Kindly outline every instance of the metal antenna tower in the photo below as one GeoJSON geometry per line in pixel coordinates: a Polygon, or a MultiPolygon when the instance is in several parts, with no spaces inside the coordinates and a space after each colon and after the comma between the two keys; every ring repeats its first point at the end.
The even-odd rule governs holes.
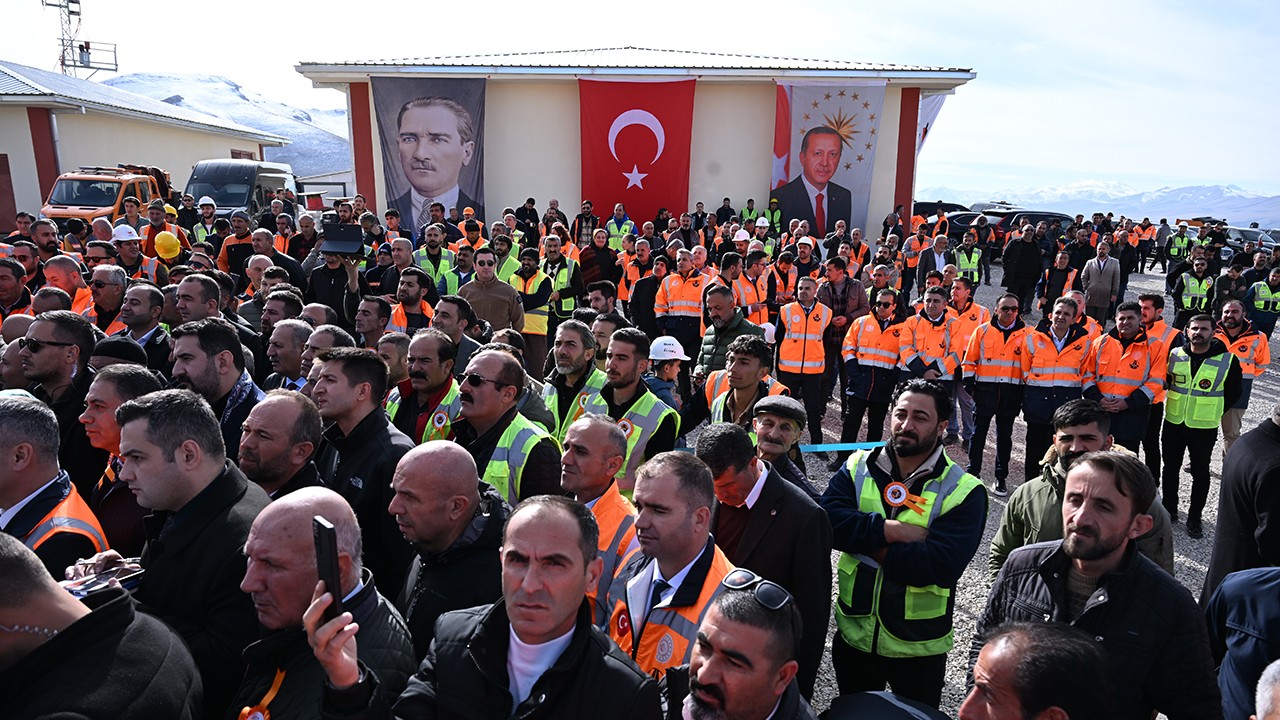
{"type": "Polygon", "coordinates": [[[89,71],[86,79],[103,70],[114,72],[118,70],[117,49],[114,43],[91,42],[78,39],[81,24],[82,6],[81,0],[41,0],[42,5],[59,9],[61,34],[59,39],[60,53],[59,64],[61,72],[66,75],[77,77],[80,71],[89,71]]]}

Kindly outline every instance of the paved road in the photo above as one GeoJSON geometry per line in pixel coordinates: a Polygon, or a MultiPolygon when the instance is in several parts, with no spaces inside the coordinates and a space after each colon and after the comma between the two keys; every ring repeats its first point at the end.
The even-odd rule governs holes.
{"type": "MultiPolygon", "coordinates": [[[[983,543],[960,582],[955,610],[955,647],[949,656],[947,678],[942,710],[954,718],[963,699],[967,666],[967,649],[973,635],[977,617],[982,611],[990,584],[987,562],[990,540],[997,528],[1006,498],[991,496],[983,543]]],[[[1176,576],[1197,598],[1205,575],[1215,533],[1218,490],[1222,463],[1222,446],[1220,440],[1212,458],[1212,486],[1204,517],[1205,537],[1199,540],[1188,538],[1182,523],[1174,527],[1176,576]]],[[[1268,416],[1280,397],[1280,380],[1275,372],[1266,372],[1255,383],[1242,430],[1247,432],[1268,416]]],[[[838,693],[830,662],[829,643],[814,700],[815,710],[824,711],[838,693]]],[[[1024,474],[1023,440],[1025,427],[1020,418],[1014,429],[1014,447],[1009,470],[1009,492],[1020,484],[1024,474]]],[[[1141,292],[1163,292],[1163,275],[1133,275],[1129,288],[1132,298],[1141,292]]],[[[839,438],[839,404],[833,400],[823,425],[828,438],[839,438]]],[[[819,488],[824,488],[831,475],[822,463],[809,461],[811,477],[819,488]]],[[[994,286],[981,286],[976,300],[990,308],[1004,289],[994,286]]],[[[994,426],[988,437],[985,480],[990,483],[995,450],[994,426]]],[[[946,448],[951,458],[963,464],[967,459],[963,448],[957,445],[946,448]]],[[[1190,477],[1184,471],[1180,497],[1185,500],[1190,494],[1190,477]]],[[[1172,322],[1171,306],[1166,312],[1166,320],[1172,322]]],[[[1273,341],[1272,352],[1275,356],[1280,349],[1273,341]]],[[[836,632],[832,621],[828,636],[836,632]]]]}

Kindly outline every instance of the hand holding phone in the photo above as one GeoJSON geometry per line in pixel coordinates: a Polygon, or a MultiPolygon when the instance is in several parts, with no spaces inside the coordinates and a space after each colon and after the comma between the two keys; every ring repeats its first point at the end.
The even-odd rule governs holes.
{"type": "Polygon", "coordinates": [[[324,621],[329,622],[344,612],[342,601],[343,594],[341,585],[336,536],[336,531],[334,525],[321,516],[317,515],[313,517],[313,529],[318,575],[320,580],[324,582],[325,589],[332,597],[332,601],[324,611],[324,621]]]}

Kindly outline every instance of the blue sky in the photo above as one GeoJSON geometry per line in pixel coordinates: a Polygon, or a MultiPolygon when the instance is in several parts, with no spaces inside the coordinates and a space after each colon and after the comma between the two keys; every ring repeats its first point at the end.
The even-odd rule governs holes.
{"type": "MultiPolygon", "coordinates": [[[[1145,191],[1163,186],[1229,184],[1265,194],[1280,194],[1280,145],[1272,133],[1280,108],[1274,82],[1280,75],[1280,3],[1257,0],[1176,1],[970,2],[833,0],[702,2],[655,0],[626,5],[549,0],[536,4],[479,0],[465,6],[476,19],[414,16],[407,3],[384,0],[314,6],[306,12],[273,12],[282,6],[247,0],[225,0],[212,4],[179,0],[165,4],[165,21],[152,10],[131,14],[122,2],[84,0],[81,39],[119,43],[121,71],[220,74],[256,91],[300,107],[334,107],[344,104],[339,92],[315,90],[292,69],[297,62],[631,45],[752,54],[973,68],[979,77],[949,98],[920,158],[917,185],[987,190],[1063,185],[1084,180],[1117,181],[1145,191]]],[[[0,58],[53,70],[57,57],[58,14],[35,0],[6,11],[10,26],[24,29],[6,37],[0,58]]]]}

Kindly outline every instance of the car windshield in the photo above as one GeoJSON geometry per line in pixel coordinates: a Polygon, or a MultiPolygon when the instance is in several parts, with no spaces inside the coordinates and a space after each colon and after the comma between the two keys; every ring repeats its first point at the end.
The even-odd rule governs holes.
{"type": "Polygon", "coordinates": [[[49,205],[69,206],[112,207],[119,194],[120,182],[113,180],[58,179],[49,197],[49,205]]]}
{"type": "Polygon", "coordinates": [[[186,188],[186,193],[198,198],[205,196],[211,196],[219,207],[248,207],[254,183],[255,167],[233,166],[231,167],[214,167],[192,177],[186,188]]]}

